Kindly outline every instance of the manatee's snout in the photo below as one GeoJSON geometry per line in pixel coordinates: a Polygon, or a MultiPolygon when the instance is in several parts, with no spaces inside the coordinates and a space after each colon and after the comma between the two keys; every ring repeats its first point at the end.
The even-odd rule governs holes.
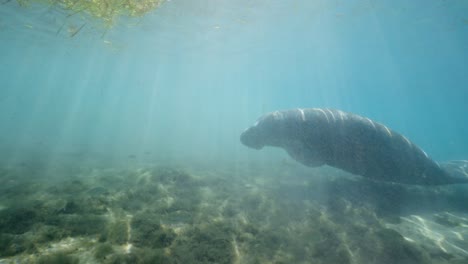
{"type": "Polygon", "coordinates": [[[264,144],[261,141],[257,134],[258,134],[255,128],[256,127],[250,127],[243,132],[240,137],[240,140],[245,146],[259,150],[259,149],[263,148],[264,144]]]}

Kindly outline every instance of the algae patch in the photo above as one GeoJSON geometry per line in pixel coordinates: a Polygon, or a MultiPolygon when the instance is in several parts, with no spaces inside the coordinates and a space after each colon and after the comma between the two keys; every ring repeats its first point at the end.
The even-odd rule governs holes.
{"type": "MultiPolygon", "coordinates": [[[[310,182],[306,180],[278,182],[282,177],[265,176],[261,182],[254,182],[248,177],[237,177],[228,173],[218,175],[207,171],[189,172],[180,168],[162,167],[150,167],[137,169],[110,169],[94,170],[88,174],[79,171],[68,178],[50,181],[46,176],[43,183],[23,181],[14,184],[25,188],[22,201],[12,191],[0,193],[5,209],[0,210],[0,260],[23,262],[31,259],[38,263],[175,263],[247,263],[340,263],[344,264],[377,263],[455,263],[465,260],[463,254],[454,247],[447,247],[447,253],[422,239],[408,239],[403,228],[420,218],[400,217],[394,207],[399,199],[385,198],[374,199],[375,192],[365,183],[358,184],[344,180],[330,180],[324,183],[310,182]],[[316,196],[320,188],[332,191],[334,196],[316,196]],[[372,191],[369,200],[358,192],[372,191]],[[389,224],[389,217],[400,219],[389,224]]],[[[458,232],[452,236],[460,243],[466,240],[467,235],[463,228],[467,221],[452,214],[439,212],[433,215],[433,223],[442,231],[449,228],[458,232]]],[[[399,187],[385,191],[391,194],[402,194],[405,190],[399,187]]],[[[429,224],[421,217],[420,223],[429,224]]]]}
{"type": "MultiPolygon", "coordinates": [[[[97,1],[75,0],[15,0],[19,5],[25,7],[31,7],[35,4],[43,4],[65,11],[70,17],[79,14],[84,14],[102,21],[108,25],[112,25],[117,18],[121,16],[134,16],[132,17],[142,16],[158,8],[165,0],[105,0],[97,1]]],[[[76,29],[73,34],[76,34],[80,30],[76,29]]]]}

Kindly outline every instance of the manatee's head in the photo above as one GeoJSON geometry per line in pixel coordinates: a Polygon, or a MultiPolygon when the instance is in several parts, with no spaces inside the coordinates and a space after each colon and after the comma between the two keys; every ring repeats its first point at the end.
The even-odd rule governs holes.
{"type": "Polygon", "coordinates": [[[307,166],[314,167],[325,164],[326,156],[322,153],[323,145],[323,141],[326,137],[329,130],[325,128],[328,121],[321,110],[312,110],[296,109],[294,110],[278,111],[264,115],[252,126],[245,130],[241,135],[240,139],[243,144],[251,148],[260,149],[266,146],[271,146],[283,148],[295,160],[307,166]]]}
{"type": "Polygon", "coordinates": [[[276,111],[265,115],[259,118],[255,124],[247,129],[241,134],[240,139],[243,144],[251,148],[257,149],[261,149],[265,146],[276,146],[281,147],[284,141],[289,139],[290,133],[290,123],[288,119],[288,114],[284,112],[280,112],[276,111]]]}

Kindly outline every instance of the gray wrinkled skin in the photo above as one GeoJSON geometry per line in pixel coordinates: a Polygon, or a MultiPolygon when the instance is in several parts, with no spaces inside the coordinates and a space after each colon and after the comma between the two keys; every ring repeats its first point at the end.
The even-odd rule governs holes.
{"type": "Polygon", "coordinates": [[[460,183],[468,183],[468,176],[459,173],[459,165],[457,165],[458,173],[446,166],[442,167],[427,156],[425,152],[401,135],[383,125],[361,116],[339,110],[311,108],[278,111],[264,115],[252,126],[242,133],[240,139],[243,144],[251,148],[260,149],[266,146],[279,147],[285,149],[292,158],[306,166],[315,167],[325,164],[348,172],[375,180],[407,184],[428,185],[436,185],[460,183]]]}

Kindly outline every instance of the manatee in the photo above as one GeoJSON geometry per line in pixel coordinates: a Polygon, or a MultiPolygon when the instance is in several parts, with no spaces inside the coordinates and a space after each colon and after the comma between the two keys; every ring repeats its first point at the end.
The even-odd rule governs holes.
{"type": "Polygon", "coordinates": [[[294,159],[304,165],[311,167],[327,165],[374,180],[405,184],[424,185],[440,185],[462,183],[468,183],[468,161],[455,161],[444,164],[439,164],[431,159],[425,152],[402,135],[381,124],[364,117],[355,114],[333,109],[309,108],[311,109],[297,109],[272,112],[259,118],[257,122],[242,133],[240,139],[243,144],[251,148],[258,149],[268,146],[283,148],[294,159]]]}

